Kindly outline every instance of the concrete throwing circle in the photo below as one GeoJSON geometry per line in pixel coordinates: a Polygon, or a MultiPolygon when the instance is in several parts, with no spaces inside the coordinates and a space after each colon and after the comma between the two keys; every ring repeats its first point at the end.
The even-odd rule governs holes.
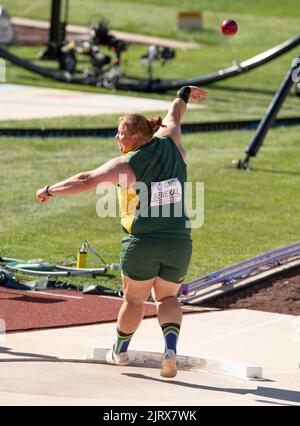
{"type": "Polygon", "coordinates": [[[253,393],[257,388],[255,384],[222,376],[213,375],[203,372],[179,371],[175,379],[164,379],[160,376],[158,368],[140,367],[132,366],[120,367],[82,361],[40,360],[30,359],[26,361],[15,359],[0,362],[0,405],[100,405],[104,406],[119,405],[208,405],[230,405],[230,399],[234,398],[234,406],[237,402],[236,398],[253,393]]]}

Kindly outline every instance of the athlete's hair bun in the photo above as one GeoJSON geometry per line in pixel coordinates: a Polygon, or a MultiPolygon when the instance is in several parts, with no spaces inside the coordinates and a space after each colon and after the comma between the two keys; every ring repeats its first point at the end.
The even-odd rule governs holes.
{"type": "Polygon", "coordinates": [[[160,127],[167,127],[162,124],[162,118],[159,116],[148,120],[149,125],[152,130],[153,128],[153,131],[157,131],[160,127]]]}

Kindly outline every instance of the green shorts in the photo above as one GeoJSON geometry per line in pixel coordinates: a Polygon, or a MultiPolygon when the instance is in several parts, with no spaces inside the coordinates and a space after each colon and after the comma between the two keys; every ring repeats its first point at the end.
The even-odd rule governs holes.
{"type": "Polygon", "coordinates": [[[188,268],[192,252],[192,241],[189,236],[185,235],[166,234],[160,234],[128,235],[122,241],[120,259],[122,273],[130,278],[134,280],[147,280],[158,276],[162,279],[180,284],[184,281],[188,268]]]}

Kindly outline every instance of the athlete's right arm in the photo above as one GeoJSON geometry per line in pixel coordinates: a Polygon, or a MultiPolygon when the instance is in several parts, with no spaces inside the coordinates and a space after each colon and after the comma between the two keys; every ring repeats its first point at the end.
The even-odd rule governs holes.
{"type": "Polygon", "coordinates": [[[88,191],[95,188],[99,185],[104,185],[106,186],[110,184],[125,186],[129,186],[134,184],[136,180],[135,174],[130,166],[126,162],[124,156],[120,156],[110,160],[96,169],[89,171],[80,173],[62,181],[38,190],[36,196],[39,201],[43,203],[48,201],[49,197],[54,196],[63,196],[74,195],[79,193],[88,191]]]}
{"type": "MultiPolygon", "coordinates": [[[[171,104],[167,113],[163,120],[163,125],[167,126],[159,129],[154,136],[170,136],[177,146],[184,159],[185,157],[185,152],[182,146],[181,141],[181,121],[183,117],[187,107],[187,102],[181,98],[177,97],[171,104]]],[[[209,95],[206,90],[193,86],[188,86],[190,90],[189,98],[200,101],[209,95]]]]}

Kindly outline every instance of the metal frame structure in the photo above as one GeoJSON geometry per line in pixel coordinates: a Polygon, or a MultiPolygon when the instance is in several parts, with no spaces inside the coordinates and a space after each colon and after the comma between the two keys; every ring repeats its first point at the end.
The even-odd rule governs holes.
{"type": "MultiPolygon", "coordinates": [[[[100,277],[105,278],[110,278],[114,275],[108,274],[108,270],[119,270],[119,264],[113,264],[109,265],[105,264],[102,268],[75,268],[67,266],[48,263],[40,260],[30,261],[26,261],[12,258],[0,257],[0,285],[14,290],[27,291],[35,291],[51,289],[67,289],[80,290],[80,286],[67,282],[62,282],[61,278],[71,277],[90,278],[95,278],[100,277]],[[19,281],[12,273],[20,273],[26,275],[39,277],[39,279],[32,281],[19,281]]],[[[96,294],[101,295],[109,295],[119,297],[123,295],[122,291],[115,290],[98,284],[87,284],[83,286],[82,293],[96,294]]]]}
{"type": "Polygon", "coordinates": [[[116,264],[106,265],[100,268],[75,268],[62,265],[50,264],[47,269],[41,270],[38,268],[34,268],[34,265],[30,270],[30,263],[27,263],[26,268],[19,267],[16,263],[26,263],[26,261],[12,258],[0,257],[1,267],[6,270],[14,272],[19,272],[28,275],[47,277],[92,277],[92,278],[105,275],[109,269],[112,270],[116,270],[120,267],[116,264]]]}
{"type": "Polygon", "coordinates": [[[267,252],[249,259],[198,278],[182,285],[178,293],[179,299],[182,303],[200,303],[202,298],[207,298],[208,295],[220,289],[224,292],[231,291],[237,288],[237,284],[246,278],[260,274],[264,271],[273,269],[284,263],[297,260],[296,263],[300,265],[300,242],[298,242],[289,246],[267,252]]]}
{"type": "Polygon", "coordinates": [[[244,160],[236,162],[239,169],[249,169],[249,163],[250,157],[256,156],[263,143],[268,131],[276,118],[276,116],[283,104],[292,86],[296,83],[293,78],[294,75],[300,67],[300,51],[293,61],[291,66],[284,78],[277,92],[271,102],[254,135],[250,141],[248,146],[246,150],[246,155],[244,160]]]}

